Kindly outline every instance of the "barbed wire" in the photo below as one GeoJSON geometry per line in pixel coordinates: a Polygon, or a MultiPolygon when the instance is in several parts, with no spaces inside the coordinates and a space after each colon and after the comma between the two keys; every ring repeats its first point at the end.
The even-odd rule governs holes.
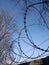
{"type": "MultiPolygon", "coordinates": [[[[35,23],[35,24],[29,24],[29,25],[27,25],[27,16],[29,14],[28,11],[31,7],[34,8],[39,14],[43,21],[43,22],[46,25],[46,28],[49,30],[49,27],[46,21],[41,12],[39,11],[39,9],[36,7],[37,5],[42,4],[43,5],[43,7],[45,6],[45,3],[48,7],[49,1],[47,0],[48,1],[44,0],[42,2],[35,3],[27,6],[27,3],[26,3],[26,9],[24,14],[24,21],[23,22],[24,23],[24,27],[20,31],[18,35],[18,38],[17,38],[11,41],[11,43],[9,47],[7,50],[4,50],[2,51],[2,49],[0,50],[0,62],[2,63],[2,65],[4,65],[4,63],[7,65],[8,65],[8,63],[9,63],[9,65],[12,65],[13,63],[16,63],[16,64],[21,64],[21,63],[27,62],[28,60],[30,61],[41,57],[46,54],[45,53],[49,53],[49,44],[46,49],[44,49],[40,47],[43,44],[43,46],[46,41],[49,41],[49,38],[45,40],[42,43],[40,43],[37,45],[35,43],[32,39],[30,34],[30,31],[27,29],[30,28],[30,26],[32,26],[35,25],[36,26],[36,25],[40,25],[35,23]],[[31,51],[31,53],[29,53],[30,55],[27,54],[27,52],[30,52],[28,51],[25,53],[25,51],[23,50],[23,47],[21,46],[22,44],[28,45],[31,49],[30,51],[31,51]],[[34,56],[35,53],[35,50],[36,50],[37,56],[34,56]],[[25,36],[21,35],[25,33],[25,36]],[[8,59],[11,61],[7,62],[8,61],[8,59]],[[20,42],[23,41],[24,43],[20,42]],[[42,53],[39,53],[41,51],[42,53]],[[15,48],[15,46],[17,47],[15,48]],[[22,32],[24,32],[22,33],[22,32]],[[28,39],[26,40],[26,39],[28,39]],[[27,41],[27,40],[29,40],[27,41]],[[26,36],[26,37],[25,37],[26,36]],[[31,50],[32,50],[32,51],[31,50]],[[8,58],[8,59],[7,58],[8,58]],[[2,62],[1,61],[2,61],[2,62]],[[4,62],[3,62],[4,61],[4,62]],[[10,63],[9,62],[10,62],[10,63]]],[[[1,39],[0,40],[2,40],[2,38],[0,37],[1,39]]],[[[27,1],[25,0],[25,2],[27,1]]],[[[27,50],[27,49],[24,49],[27,50]]],[[[43,26],[41,25],[41,26],[43,26]]],[[[26,47],[28,47],[26,46],[26,47]]],[[[19,1],[18,1],[19,2],[19,1]]],[[[29,48],[28,48],[29,49],[29,48]]]]}

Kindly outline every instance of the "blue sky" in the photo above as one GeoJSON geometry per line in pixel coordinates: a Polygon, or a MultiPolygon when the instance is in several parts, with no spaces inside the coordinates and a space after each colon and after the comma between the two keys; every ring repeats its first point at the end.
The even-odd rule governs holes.
{"type": "MultiPolygon", "coordinates": [[[[37,24],[37,23],[43,23],[43,21],[42,18],[40,18],[40,14],[38,13],[38,11],[35,10],[33,7],[32,9],[30,8],[28,12],[29,14],[27,14],[27,18],[26,21],[27,21],[27,25],[28,27],[27,28],[31,36],[31,38],[36,45],[39,45],[39,47],[41,47],[41,48],[46,49],[49,46],[49,30],[46,28],[46,26],[41,26],[41,25],[31,25],[31,24],[35,24],[36,23],[37,24]],[[28,25],[30,25],[29,27],[28,25]],[[45,42],[45,40],[47,41],[45,42]],[[39,20],[41,20],[39,21],[39,20]],[[48,39],[48,40],[47,39],[48,39]],[[42,43],[42,44],[41,44],[42,43]],[[41,45],[40,44],[41,44],[41,45]]],[[[14,2],[11,2],[10,0],[0,0],[0,11],[5,10],[5,11],[8,10],[11,14],[15,20],[13,22],[15,22],[16,25],[17,25],[18,29],[17,29],[17,33],[15,31],[13,35],[13,39],[17,38],[18,37],[18,35],[21,29],[24,27],[24,24],[23,21],[24,21],[23,16],[24,14],[23,6],[22,6],[23,5],[23,2],[20,3],[20,5],[15,6],[14,2]],[[21,4],[22,3],[22,4],[21,4]]],[[[38,55],[38,52],[39,52],[39,54],[43,52],[40,51],[31,47],[24,42],[27,41],[27,43],[29,43],[30,44],[29,40],[27,38],[25,33],[24,30],[21,32],[22,33],[22,37],[26,37],[22,39],[22,38],[20,40],[21,47],[23,51],[25,52],[29,57],[34,50],[35,50],[33,57],[35,57],[36,55],[38,55]],[[24,40],[26,40],[24,41],[24,40]],[[38,52],[37,52],[38,51],[38,52]]],[[[18,53],[18,50],[16,49],[16,47],[15,47],[17,44],[15,43],[14,49],[16,53],[18,53]],[[17,51],[17,52],[16,52],[17,51]]],[[[48,17],[45,14],[46,17],[45,20],[47,20],[48,23],[49,25],[49,20],[48,17]]],[[[48,52],[47,54],[49,54],[48,52]]],[[[16,40],[17,41],[17,39],[16,40]]],[[[35,2],[35,1],[34,1],[35,2]]],[[[37,1],[36,1],[37,2],[37,1]]],[[[13,25],[13,24],[12,24],[13,25]]],[[[44,24],[43,24],[44,25],[44,24]]],[[[23,55],[23,54],[22,55],[23,55]]],[[[23,59],[23,58],[22,58],[23,59]]]]}

